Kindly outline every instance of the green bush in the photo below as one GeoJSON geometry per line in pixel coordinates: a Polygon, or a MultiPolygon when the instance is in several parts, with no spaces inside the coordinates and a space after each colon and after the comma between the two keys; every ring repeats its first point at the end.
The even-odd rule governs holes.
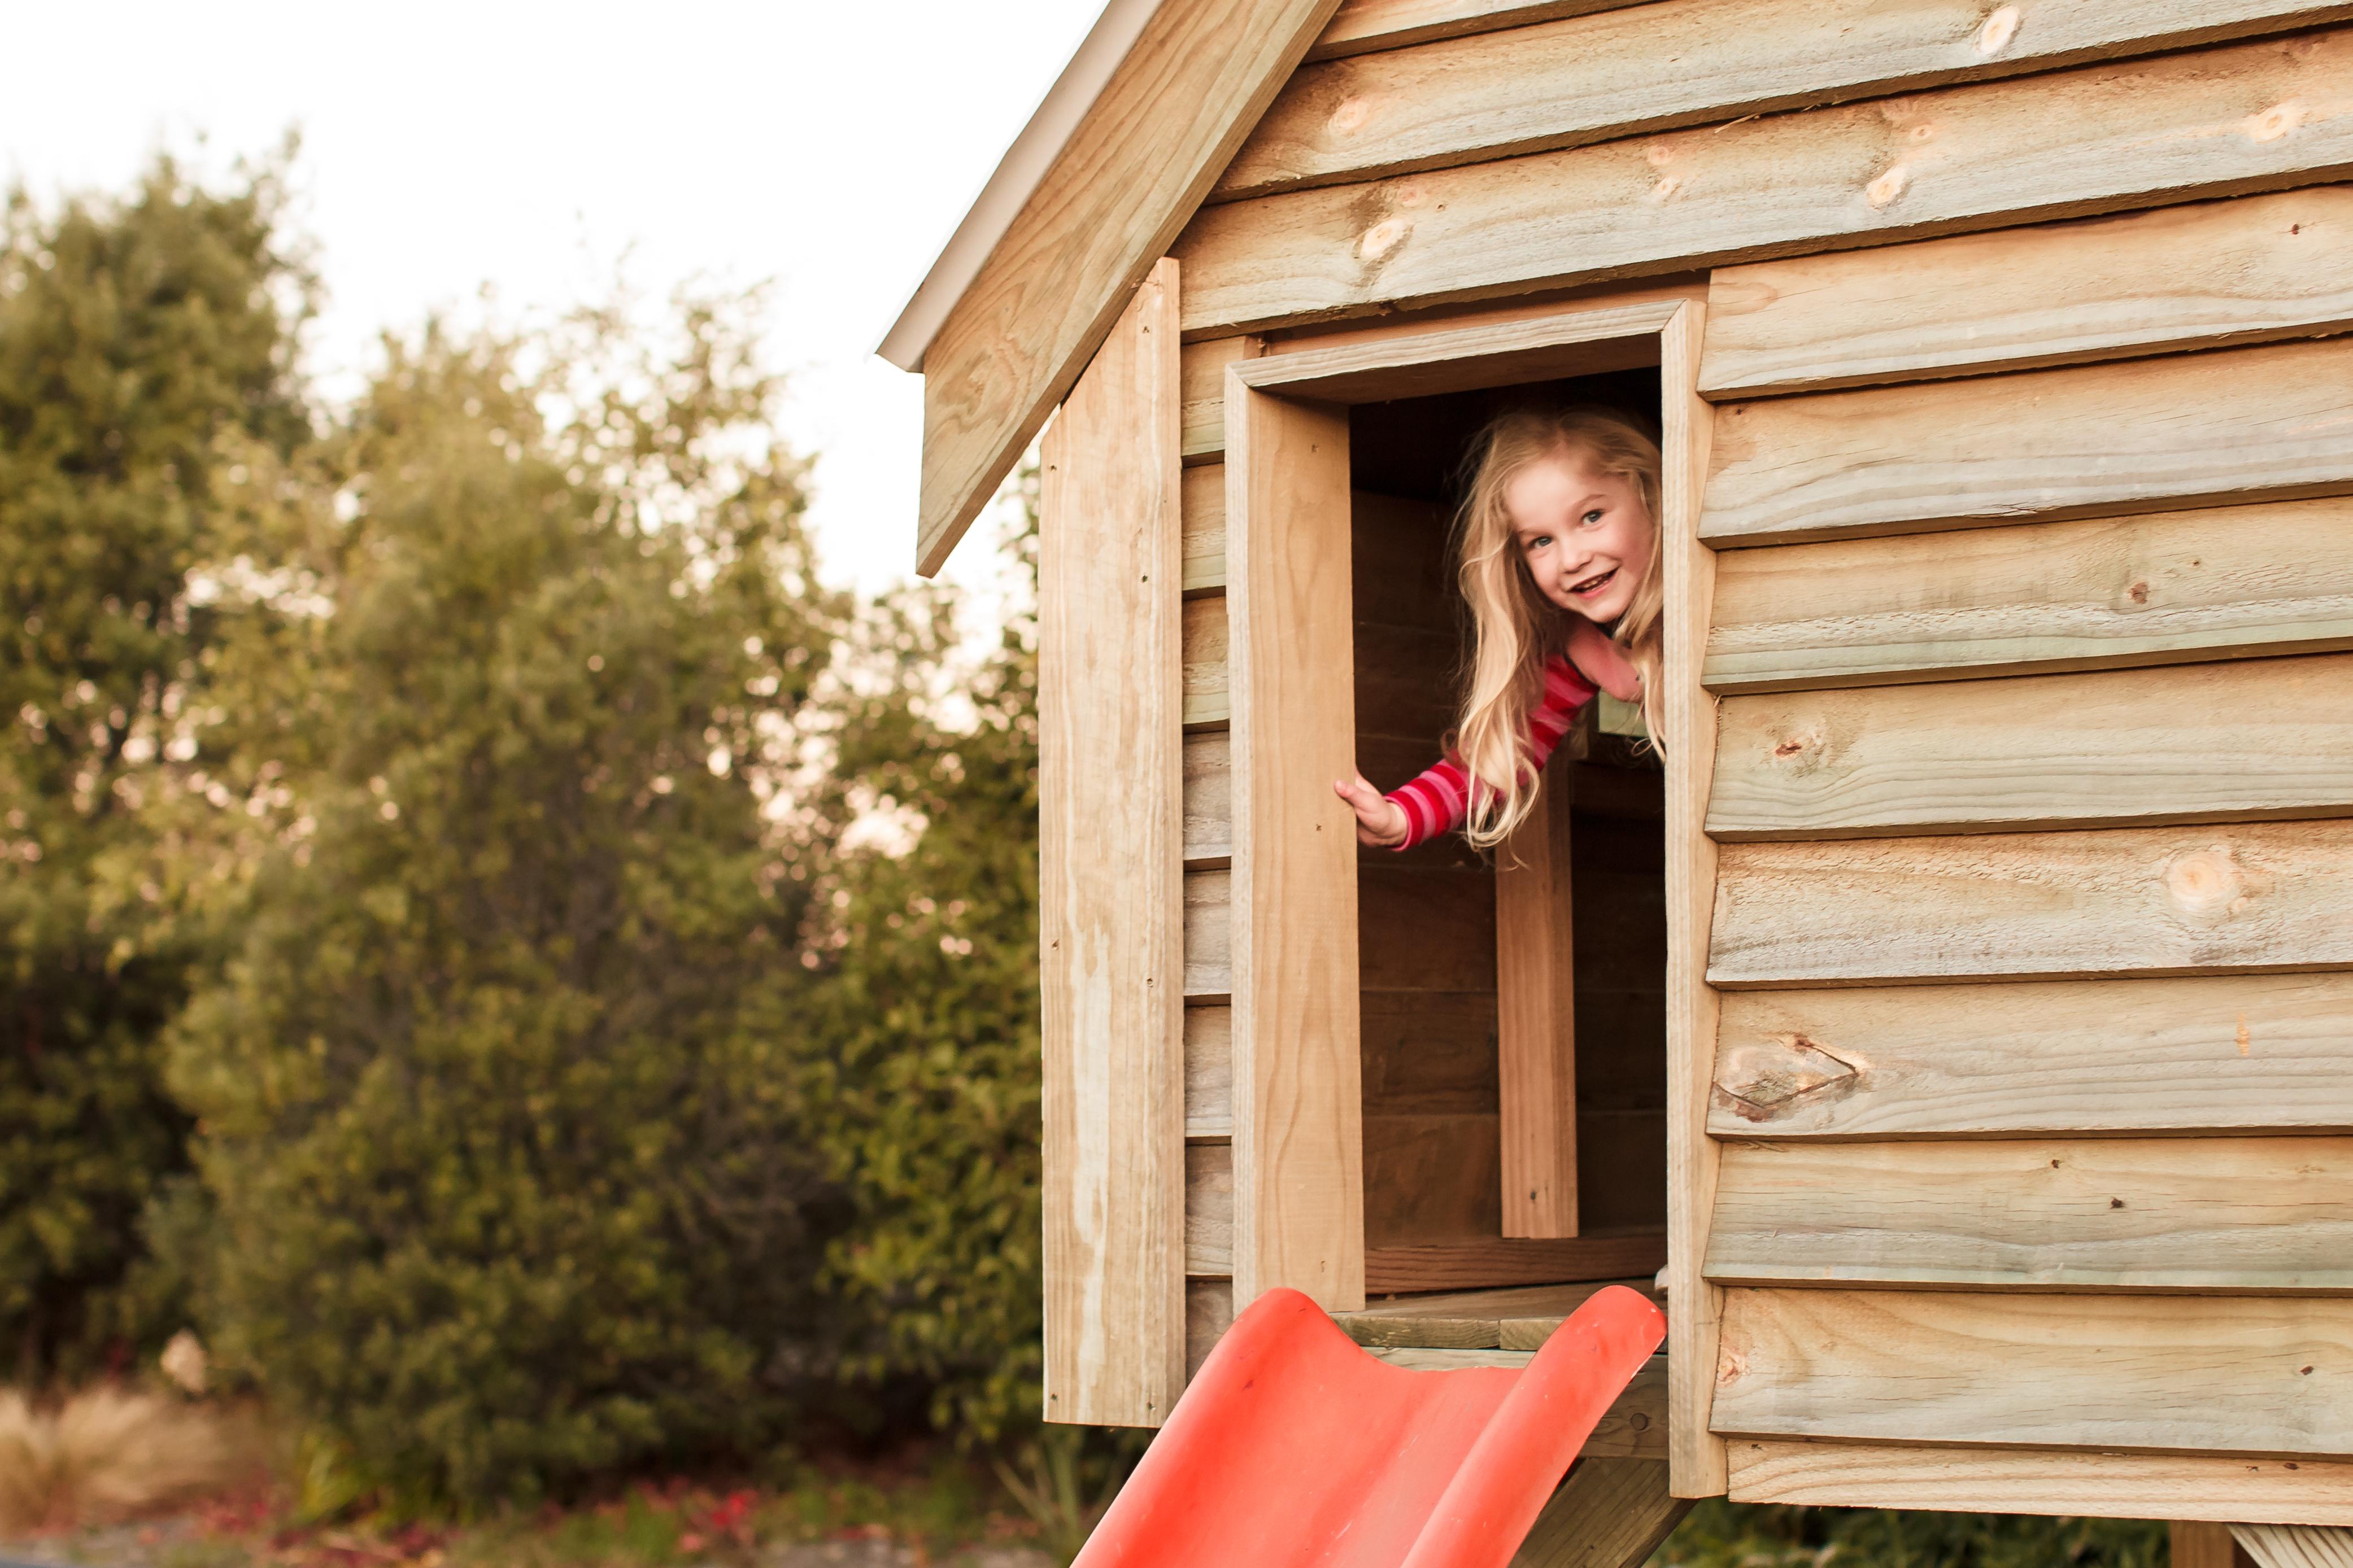
{"type": "Polygon", "coordinates": [[[787,1433],[796,1394],[820,1371],[826,1320],[815,1277],[840,1205],[803,1132],[792,1010],[810,871],[776,784],[797,759],[802,710],[828,657],[839,606],[811,583],[798,467],[781,451],[722,459],[770,398],[727,314],[699,309],[671,359],[632,361],[617,317],[520,342],[428,333],[392,357],[332,452],[333,501],[292,509],[289,552],[223,662],[252,769],[286,781],[235,961],[193,1004],[175,1038],[172,1084],[201,1120],[195,1159],[211,1198],[199,1272],[215,1346],[404,1508],[522,1497],[657,1457],[672,1466],[754,1452],[787,1433]]]}
{"type": "Polygon", "coordinates": [[[2161,1521],[1734,1504],[1719,1499],[1700,1502],[1652,1559],[1654,1568],[2165,1568],[2169,1560],[2167,1527],[2161,1521]]]}

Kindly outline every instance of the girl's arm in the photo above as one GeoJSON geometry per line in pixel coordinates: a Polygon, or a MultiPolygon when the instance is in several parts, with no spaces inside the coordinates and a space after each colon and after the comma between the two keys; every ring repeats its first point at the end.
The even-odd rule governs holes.
{"type": "MultiPolygon", "coordinates": [[[[1470,777],[1458,760],[1449,756],[1387,796],[1377,796],[1360,775],[1352,784],[1335,784],[1335,789],[1356,810],[1360,843],[1409,849],[1460,825],[1469,806],[1470,777]]],[[[1544,697],[1529,717],[1528,760],[1531,769],[1539,772],[1597,690],[1593,683],[1566,658],[1556,656],[1546,664],[1544,697]]]]}

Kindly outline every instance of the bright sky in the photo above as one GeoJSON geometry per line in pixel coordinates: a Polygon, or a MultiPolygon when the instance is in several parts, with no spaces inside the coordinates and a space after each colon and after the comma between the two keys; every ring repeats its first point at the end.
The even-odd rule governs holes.
{"type": "MultiPolygon", "coordinates": [[[[697,274],[737,284],[776,279],[769,354],[794,376],[786,433],[820,458],[812,516],[828,576],[871,589],[912,570],[921,384],[870,352],[1097,14],[1102,0],[675,1],[665,6],[414,0],[396,7],[237,0],[60,5],[0,0],[0,179],[22,181],[40,198],[79,186],[121,190],[159,147],[207,169],[274,147],[290,124],[301,130],[297,218],[318,241],[329,297],[311,362],[331,394],[351,390],[382,326],[412,326],[435,306],[466,307],[487,281],[510,312],[552,310],[601,295],[626,251],[631,282],[654,296],[697,274]]],[[[950,576],[985,582],[989,552],[977,533],[950,563],[950,576]]]]}

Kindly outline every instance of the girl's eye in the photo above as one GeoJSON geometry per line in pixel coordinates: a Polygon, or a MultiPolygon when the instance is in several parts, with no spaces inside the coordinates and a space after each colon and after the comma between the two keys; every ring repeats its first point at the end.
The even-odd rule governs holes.
{"type": "Polygon", "coordinates": [[[1525,548],[1531,552],[1542,549],[1552,542],[1551,535],[1531,537],[1527,540],[1525,548]]]}
{"type": "Polygon", "coordinates": [[[1592,526],[1597,525],[1603,516],[1602,510],[1595,509],[1586,513],[1580,521],[1587,526],[1592,526]]]}

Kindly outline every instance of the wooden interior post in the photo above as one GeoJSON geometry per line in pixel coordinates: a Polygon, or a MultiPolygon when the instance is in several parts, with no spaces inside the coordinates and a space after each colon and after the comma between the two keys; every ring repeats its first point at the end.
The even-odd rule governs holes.
{"type": "Polygon", "coordinates": [[[1235,1310],[1276,1285],[1299,1289],[1329,1310],[1356,1310],[1365,1301],[1356,883],[1354,816],[1332,786],[1355,770],[1349,426],[1345,407],[1259,392],[1240,379],[1238,361],[1226,379],[1228,610],[1232,771],[1231,931],[1235,1310]]]}
{"type": "Polygon", "coordinates": [[[1572,907],[1569,854],[1571,791],[1565,766],[1544,778],[1535,807],[1495,859],[1498,1061],[1501,1126],[1502,1235],[1511,1238],[1573,1238],[1578,1234],[1572,907]]]}
{"type": "Polygon", "coordinates": [[[1164,259],[1150,274],[1063,405],[1042,447],[1039,643],[1040,897],[1046,1416],[1052,1421],[1157,1426],[1172,1408],[1185,1378],[1181,696],[1180,671],[1179,408],[1176,263],[1164,259]]]}

